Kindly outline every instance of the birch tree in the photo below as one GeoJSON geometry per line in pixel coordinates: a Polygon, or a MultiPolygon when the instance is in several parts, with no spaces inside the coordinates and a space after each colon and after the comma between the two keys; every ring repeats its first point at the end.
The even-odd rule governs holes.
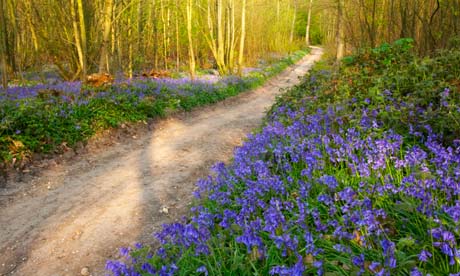
{"type": "Polygon", "coordinates": [[[189,70],[191,78],[192,79],[196,78],[195,77],[196,66],[193,39],[192,27],[193,17],[193,0],[187,0],[186,12],[187,30],[188,46],[189,66],[189,70]]]}
{"type": "Polygon", "coordinates": [[[87,39],[86,30],[85,15],[83,3],[83,0],[77,0],[78,12],[79,23],[81,40],[82,56],[82,74],[83,78],[86,78],[87,72],[87,39]]]}
{"type": "Polygon", "coordinates": [[[336,55],[336,59],[339,60],[344,56],[344,50],[345,46],[344,37],[344,32],[343,11],[343,7],[344,0],[337,0],[337,21],[336,40],[337,46],[336,55]]]}
{"type": "Polygon", "coordinates": [[[5,8],[5,0],[0,0],[0,52],[0,56],[2,80],[2,87],[6,90],[8,86],[7,57],[7,50],[6,52],[7,44],[7,32],[6,27],[7,21],[6,23],[5,8]]]}
{"type": "Polygon", "coordinates": [[[307,21],[306,30],[305,41],[307,46],[310,46],[310,34],[311,24],[312,10],[313,0],[309,0],[309,5],[308,10],[307,21]]]}
{"type": "Polygon", "coordinates": [[[242,70],[244,65],[244,51],[245,47],[246,31],[246,6],[247,2],[248,1],[244,0],[242,1],[241,14],[241,34],[239,47],[238,66],[238,73],[241,77],[242,74],[242,70]]]}
{"type": "Polygon", "coordinates": [[[109,45],[111,36],[112,24],[112,20],[113,8],[114,0],[106,0],[105,3],[104,24],[103,25],[103,36],[100,54],[99,69],[99,73],[106,73],[110,72],[109,57],[109,45]]]}
{"type": "MultiPolygon", "coordinates": [[[[86,59],[85,52],[83,48],[83,45],[81,32],[82,28],[80,28],[79,16],[78,18],[77,16],[75,2],[75,0],[70,0],[71,7],[70,5],[73,28],[75,42],[75,46],[77,50],[79,63],[79,72],[82,72],[81,77],[84,80],[86,76],[86,59]]],[[[82,0],[78,0],[76,1],[80,1],[82,0]]]]}

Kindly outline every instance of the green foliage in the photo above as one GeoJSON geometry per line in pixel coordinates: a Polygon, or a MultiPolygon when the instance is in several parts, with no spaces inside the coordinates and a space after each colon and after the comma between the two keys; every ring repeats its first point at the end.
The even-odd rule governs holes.
{"type": "Polygon", "coordinates": [[[290,104],[302,102],[302,98],[312,97],[307,91],[313,91],[318,99],[317,104],[324,107],[331,103],[341,102],[352,99],[350,109],[364,105],[370,106],[378,106],[387,111],[382,113],[382,120],[399,131],[406,131],[417,122],[432,125],[434,133],[439,133],[446,142],[451,142],[460,136],[460,114],[457,109],[460,105],[460,51],[455,49],[439,51],[436,55],[430,58],[420,58],[413,51],[413,39],[401,39],[392,44],[383,44],[377,48],[360,50],[357,54],[343,58],[341,67],[337,70],[330,62],[324,62],[314,68],[308,80],[296,89],[289,92],[285,99],[294,99],[290,104]],[[385,93],[390,93],[392,97],[386,97],[385,93]],[[449,97],[442,96],[448,91],[449,97]],[[395,108],[395,101],[399,103],[395,108]]]}

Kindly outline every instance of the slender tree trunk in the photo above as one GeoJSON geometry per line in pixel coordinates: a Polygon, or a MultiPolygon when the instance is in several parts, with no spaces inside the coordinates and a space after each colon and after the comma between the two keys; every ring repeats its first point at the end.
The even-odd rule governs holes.
{"type": "Polygon", "coordinates": [[[338,0],[337,3],[337,25],[336,40],[337,46],[336,59],[339,60],[344,57],[344,46],[345,48],[344,41],[344,36],[343,15],[343,0],[338,0]]]}
{"type": "Polygon", "coordinates": [[[217,27],[216,25],[217,31],[217,61],[219,68],[220,66],[219,70],[222,74],[226,74],[227,72],[225,64],[225,41],[224,36],[223,15],[223,1],[221,0],[217,0],[217,27]]]}
{"type": "Polygon", "coordinates": [[[18,33],[19,34],[18,30],[18,26],[17,22],[18,18],[16,15],[16,12],[14,2],[11,0],[7,2],[7,7],[4,7],[8,10],[10,20],[11,28],[6,32],[9,43],[7,43],[7,64],[9,67],[10,72],[14,75],[18,71],[16,58],[18,57],[15,55],[20,53],[17,52],[18,33]]]}
{"type": "Polygon", "coordinates": [[[105,3],[105,9],[103,29],[103,38],[101,50],[100,54],[99,69],[99,73],[108,73],[110,72],[109,63],[109,51],[108,51],[110,40],[110,35],[112,27],[112,13],[114,0],[106,0],[105,3]]]}
{"type": "MultiPolygon", "coordinates": [[[[225,54],[225,64],[227,64],[228,65],[230,61],[229,56],[231,45],[231,21],[230,10],[230,6],[228,5],[226,9],[226,13],[224,14],[228,15],[224,18],[226,19],[224,23],[225,23],[225,46],[224,50],[225,54]]],[[[232,0],[228,0],[230,1],[232,0]]]]}
{"type": "Polygon", "coordinates": [[[7,25],[5,13],[5,0],[0,0],[0,56],[2,80],[2,86],[6,93],[8,86],[7,57],[6,59],[7,55],[6,50],[8,41],[7,40],[7,32],[6,27],[7,25]]]}
{"type": "Polygon", "coordinates": [[[146,14],[144,30],[145,30],[145,34],[146,38],[145,37],[144,53],[146,56],[148,58],[152,48],[153,36],[152,32],[153,28],[152,23],[152,9],[153,9],[151,1],[146,1],[145,3],[145,7],[142,7],[147,9],[146,14]]]}
{"type": "Polygon", "coordinates": [[[188,51],[189,55],[189,68],[190,76],[192,80],[195,79],[195,70],[196,65],[193,44],[192,26],[193,16],[192,12],[193,10],[193,0],[187,0],[186,12],[187,22],[187,35],[189,47],[188,51]]]}
{"type": "Polygon", "coordinates": [[[135,10],[133,4],[130,8],[130,12],[128,18],[128,74],[129,78],[133,78],[133,56],[134,46],[133,27],[133,17],[135,10]]]}
{"type": "Polygon", "coordinates": [[[179,31],[179,20],[178,22],[179,14],[179,1],[176,1],[176,8],[175,17],[175,21],[176,45],[176,71],[179,71],[180,69],[180,50],[179,31]]]}
{"type": "MultiPolygon", "coordinates": [[[[381,4],[381,11],[380,18],[378,19],[381,24],[380,26],[377,26],[379,33],[381,33],[382,34],[377,37],[379,37],[384,41],[389,41],[385,33],[385,17],[387,13],[388,4],[387,3],[388,0],[383,0],[381,4]]],[[[381,42],[383,41],[379,41],[379,43],[381,42]]]]}
{"type": "Polygon", "coordinates": [[[85,80],[86,75],[84,73],[86,65],[84,52],[83,50],[79,25],[78,18],[75,9],[75,0],[70,0],[71,10],[71,14],[73,25],[73,30],[74,34],[75,44],[77,51],[78,56],[79,68],[82,72],[81,77],[82,80],[85,80]]]}
{"type": "Polygon", "coordinates": [[[277,7],[276,11],[277,21],[278,27],[280,24],[280,16],[281,4],[281,0],[277,0],[277,7]]]}
{"type": "MultiPolygon", "coordinates": [[[[115,53],[116,40],[117,34],[116,24],[112,24],[114,23],[112,21],[111,28],[111,38],[110,53],[113,57],[115,53]]],[[[114,18],[116,13],[115,12],[115,8],[113,8],[111,12],[112,19],[113,18],[114,18]]]]}
{"type": "Polygon", "coordinates": [[[400,1],[400,5],[401,21],[401,26],[400,37],[405,38],[407,37],[407,21],[408,16],[407,11],[408,13],[408,7],[409,3],[407,0],[405,1],[400,1]]]}
{"type": "Polygon", "coordinates": [[[165,13],[164,0],[160,0],[161,18],[163,30],[163,55],[164,67],[167,71],[168,67],[168,46],[167,29],[167,25],[165,13]]]}
{"type": "Polygon", "coordinates": [[[387,32],[388,36],[388,41],[392,41],[394,38],[393,31],[394,33],[394,21],[395,23],[394,15],[395,11],[394,10],[394,0],[389,0],[389,6],[388,10],[389,14],[388,28],[387,32]]]}
{"type": "Polygon", "coordinates": [[[86,28],[84,12],[83,4],[83,0],[77,0],[78,12],[80,30],[81,40],[81,45],[83,58],[82,61],[83,61],[82,66],[82,74],[83,78],[86,78],[87,72],[87,45],[86,28]]]}
{"type": "Polygon", "coordinates": [[[166,38],[167,42],[166,43],[168,52],[167,50],[166,55],[168,61],[169,59],[172,51],[170,51],[171,43],[171,32],[170,34],[171,26],[171,12],[169,2],[168,0],[168,5],[166,5],[166,31],[167,29],[166,38]]]}
{"type": "Polygon", "coordinates": [[[297,0],[294,0],[294,13],[291,26],[290,41],[290,43],[293,43],[294,39],[295,29],[295,25],[297,18],[297,0]]]}
{"type": "Polygon", "coordinates": [[[312,8],[313,0],[310,0],[309,3],[308,15],[307,20],[306,32],[305,41],[307,46],[310,46],[310,30],[311,26],[312,8]]]}
{"type": "Polygon", "coordinates": [[[117,61],[117,65],[119,70],[124,71],[123,60],[124,48],[121,40],[122,38],[121,31],[120,27],[116,28],[118,29],[116,39],[116,43],[117,61]]]}
{"type": "Polygon", "coordinates": [[[410,37],[411,37],[417,41],[418,40],[416,36],[416,31],[417,25],[418,25],[416,20],[418,12],[418,7],[417,2],[418,1],[414,0],[412,10],[411,27],[411,33],[410,37]]]}
{"type": "Polygon", "coordinates": [[[376,26],[376,0],[373,0],[372,17],[371,27],[372,31],[370,33],[371,46],[373,49],[376,45],[376,37],[377,33],[376,26]]]}
{"type": "Polygon", "coordinates": [[[229,59],[228,64],[229,70],[231,74],[234,74],[234,66],[235,46],[236,39],[235,18],[235,0],[230,0],[230,16],[229,14],[230,20],[230,26],[229,31],[230,35],[229,46],[230,44],[229,51],[229,59]]]}
{"type": "Polygon", "coordinates": [[[242,76],[243,67],[244,63],[244,53],[246,34],[246,6],[247,2],[246,0],[242,0],[241,21],[241,33],[238,57],[238,75],[242,76]]]}
{"type": "Polygon", "coordinates": [[[157,0],[152,0],[152,7],[153,13],[152,20],[153,30],[154,42],[153,46],[154,58],[154,68],[157,69],[159,68],[159,38],[158,21],[157,4],[157,0]]]}
{"type": "Polygon", "coordinates": [[[207,23],[208,27],[209,37],[205,37],[207,42],[209,46],[218,66],[220,66],[219,63],[218,53],[217,48],[217,43],[216,39],[214,35],[214,25],[212,16],[211,11],[211,5],[210,0],[207,0],[207,23]]]}
{"type": "Polygon", "coordinates": [[[30,28],[32,41],[34,48],[35,51],[38,51],[38,39],[37,37],[35,28],[32,22],[32,11],[31,4],[32,6],[31,0],[26,0],[28,1],[25,1],[26,8],[26,12],[27,22],[30,28]]]}
{"type": "Polygon", "coordinates": [[[137,14],[136,19],[137,17],[136,28],[136,50],[138,55],[143,56],[145,55],[145,50],[144,52],[145,46],[143,32],[143,15],[144,15],[142,7],[144,6],[144,0],[138,0],[137,9],[137,14]]]}

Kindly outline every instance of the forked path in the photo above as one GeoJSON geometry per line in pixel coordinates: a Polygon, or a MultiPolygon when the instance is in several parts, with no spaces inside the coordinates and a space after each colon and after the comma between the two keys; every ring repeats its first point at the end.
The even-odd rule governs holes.
{"type": "Polygon", "coordinates": [[[311,54],[259,88],[218,104],[183,115],[160,121],[154,129],[129,142],[110,147],[96,154],[89,153],[63,164],[44,169],[39,176],[31,178],[29,183],[9,183],[9,187],[23,185],[13,194],[0,193],[0,274],[49,276],[60,275],[80,275],[83,267],[88,267],[91,275],[105,275],[104,266],[107,259],[117,257],[119,247],[131,246],[136,241],[149,241],[152,233],[160,229],[161,225],[177,219],[186,214],[191,202],[196,180],[207,175],[212,164],[218,161],[227,161],[231,158],[234,147],[240,145],[249,132],[259,126],[266,110],[272,105],[276,96],[284,89],[299,83],[299,77],[305,75],[315,61],[323,54],[321,48],[314,48],[311,54]]]}

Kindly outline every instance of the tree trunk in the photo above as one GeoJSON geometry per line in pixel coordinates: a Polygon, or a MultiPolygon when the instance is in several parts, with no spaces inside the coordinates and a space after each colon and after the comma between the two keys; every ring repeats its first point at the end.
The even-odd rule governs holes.
{"type": "Polygon", "coordinates": [[[80,70],[82,71],[81,78],[83,80],[85,80],[86,76],[84,72],[86,67],[85,57],[82,45],[79,24],[77,15],[75,9],[75,0],[70,0],[70,5],[73,28],[75,43],[75,44],[77,51],[80,70]]]}
{"type": "Polygon", "coordinates": [[[11,28],[6,32],[7,36],[7,41],[8,41],[6,50],[7,54],[7,63],[9,71],[14,75],[17,71],[17,63],[16,59],[18,38],[16,37],[19,35],[17,22],[18,18],[16,14],[15,6],[12,0],[7,1],[7,7],[4,7],[8,10],[10,20],[11,28]]]}
{"type": "Polygon", "coordinates": [[[167,28],[167,24],[165,14],[164,0],[160,0],[161,18],[162,24],[163,30],[162,28],[163,34],[163,55],[164,67],[167,71],[168,67],[168,46],[167,28]]]}
{"type": "Polygon", "coordinates": [[[280,16],[281,4],[281,0],[277,0],[277,6],[276,13],[278,27],[280,24],[280,16]]]}
{"type": "Polygon", "coordinates": [[[225,41],[224,36],[223,15],[223,1],[221,0],[217,0],[217,27],[216,25],[217,31],[217,62],[219,69],[219,70],[222,74],[226,74],[225,57],[225,41]]]}
{"type": "Polygon", "coordinates": [[[81,38],[82,58],[83,56],[82,62],[83,60],[82,67],[82,75],[83,79],[85,79],[87,74],[87,46],[86,29],[84,11],[83,4],[83,0],[77,0],[78,12],[80,31],[81,38]]]}
{"type": "Polygon", "coordinates": [[[235,46],[236,37],[235,20],[235,0],[230,0],[229,7],[230,5],[229,12],[229,38],[230,36],[229,42],[229,46],[228,61],[227,65],[231,74],[234,74],[234,66],[235,46]]]}
{"type": "Polygon", "coordinates": [[[294,39],[295,29],[295,25],[297,18],[297,0],[294,0],[294,13],[291,26],[290,41],[290,43],[293,43],[294,39]]]}
{"type": "Polygon", "coordinates": [[[345,48],[344,41],[344,37],[343,16],[343,0],[338,0],[337,3],[338,3],[337,8],[337,23],[336,42],[337,44],[336,59],[339,60],[344,57],[344,46],[345,48]]]}
{"type": "Polygon", "coordinates": [[[130,79],[133,78],[133,56],[134,46],[133,27],[133,16],[135,13],[135,9],[133,4],[130,8],[130,11],[128,17],[128,76],[130,79]]]}
{"type": "Polygon", "coordinates": [[[193,0],[187,0],[186,12],[187,22],[187,35],[189,47],[188,46],[189,58],[189,68],[190,76],[192,80],[195,79],[195,68],[196,66],[195,57],[193,45],[192,26],[193,16],[192,12],[193,10],[193,0]]]}
{"type": "Polygon", "coordinates": [[[311,22],[312,8],[313,0],[310,0],[309,5],[307,21],[306,32],[305,41],[307,46],[310,46],[310,34],[311,22]]]}
{"type": "Polygon", "coordinates": [[[6,91],[8,87],[8,79],[7,60],[6,55],[7,57],[6,50],[8,41],[7,40],[7,32],[6,27],[7,25],[5,13],[5,0],[0,0],[0,52],[1,64],[2,86],[6,93],[6,91]]]}
{"type": "Polygon", "coordinates": [[[244,50],[245,46],[246,30],[246,6],[247,2],[246,0],[242,0],[241,20],[241,33],[238,57],[238,75],[242,77],[242,72],[244,60],[244,50]]]}
{"type": "Polygon", "coordinates": [[[219,62],[217,48],[217,42],[214,35],[214,25],[212,16],[211,11],[211,5],[210,0],[207,0],[207,20],[208,30],[209,36],[205,36],[206,40],[218,66],[219,66],[219,62]]]}
{"type": "Polygon", "coordinates": [[[153,30],[154,42],[153,46],[154,60],[154,68],[157,69],[159,68],[159,33],[157,21],[158,17],[157,8],[157,0],[152,0],[152,7],[153,13],[152,20],[153,30]]]}
{"type": "Polygon", "coordinates": [[[376,27],[376,0],[373,0],[372,17],[371,28],[372,30],[370,34],[371,46],[373,49],[376,45],[376,41],[375,40],[377,32],[376,27]]]}
{"type": "Polygon", "coordinates": [[[114,1],[112,0],[106,0],[105,3],[105,9],[103,29],[103,38],[101,50],[100,54],[99,69],[99,73],[108,73],[110,72],[109,63],[109,51],[108,51],[110,40],[110,36],[112,28],[112,13],[114,1]]]}
{"type": "Polygon", "coordinates": [[[176,1],[176,6],[175,21],[176,43],[176,71],[178,71],[179,73],[180,67],[180,50],[179,31],[179,20],[178,22],[179,14],[179,3],[180,2],[176,1]]]}
{"type": "Polygon", "coordinates": [[[36,33],[35,28],[32,22],[32,11],[31,4],[32,6],[31,0],[26,0],[28,1],[25,1],[26,8],[26,12],[27,22],[29,26],[31,33],[33,46],[35,51],[38,51],[38,39],[36,33]]]}

